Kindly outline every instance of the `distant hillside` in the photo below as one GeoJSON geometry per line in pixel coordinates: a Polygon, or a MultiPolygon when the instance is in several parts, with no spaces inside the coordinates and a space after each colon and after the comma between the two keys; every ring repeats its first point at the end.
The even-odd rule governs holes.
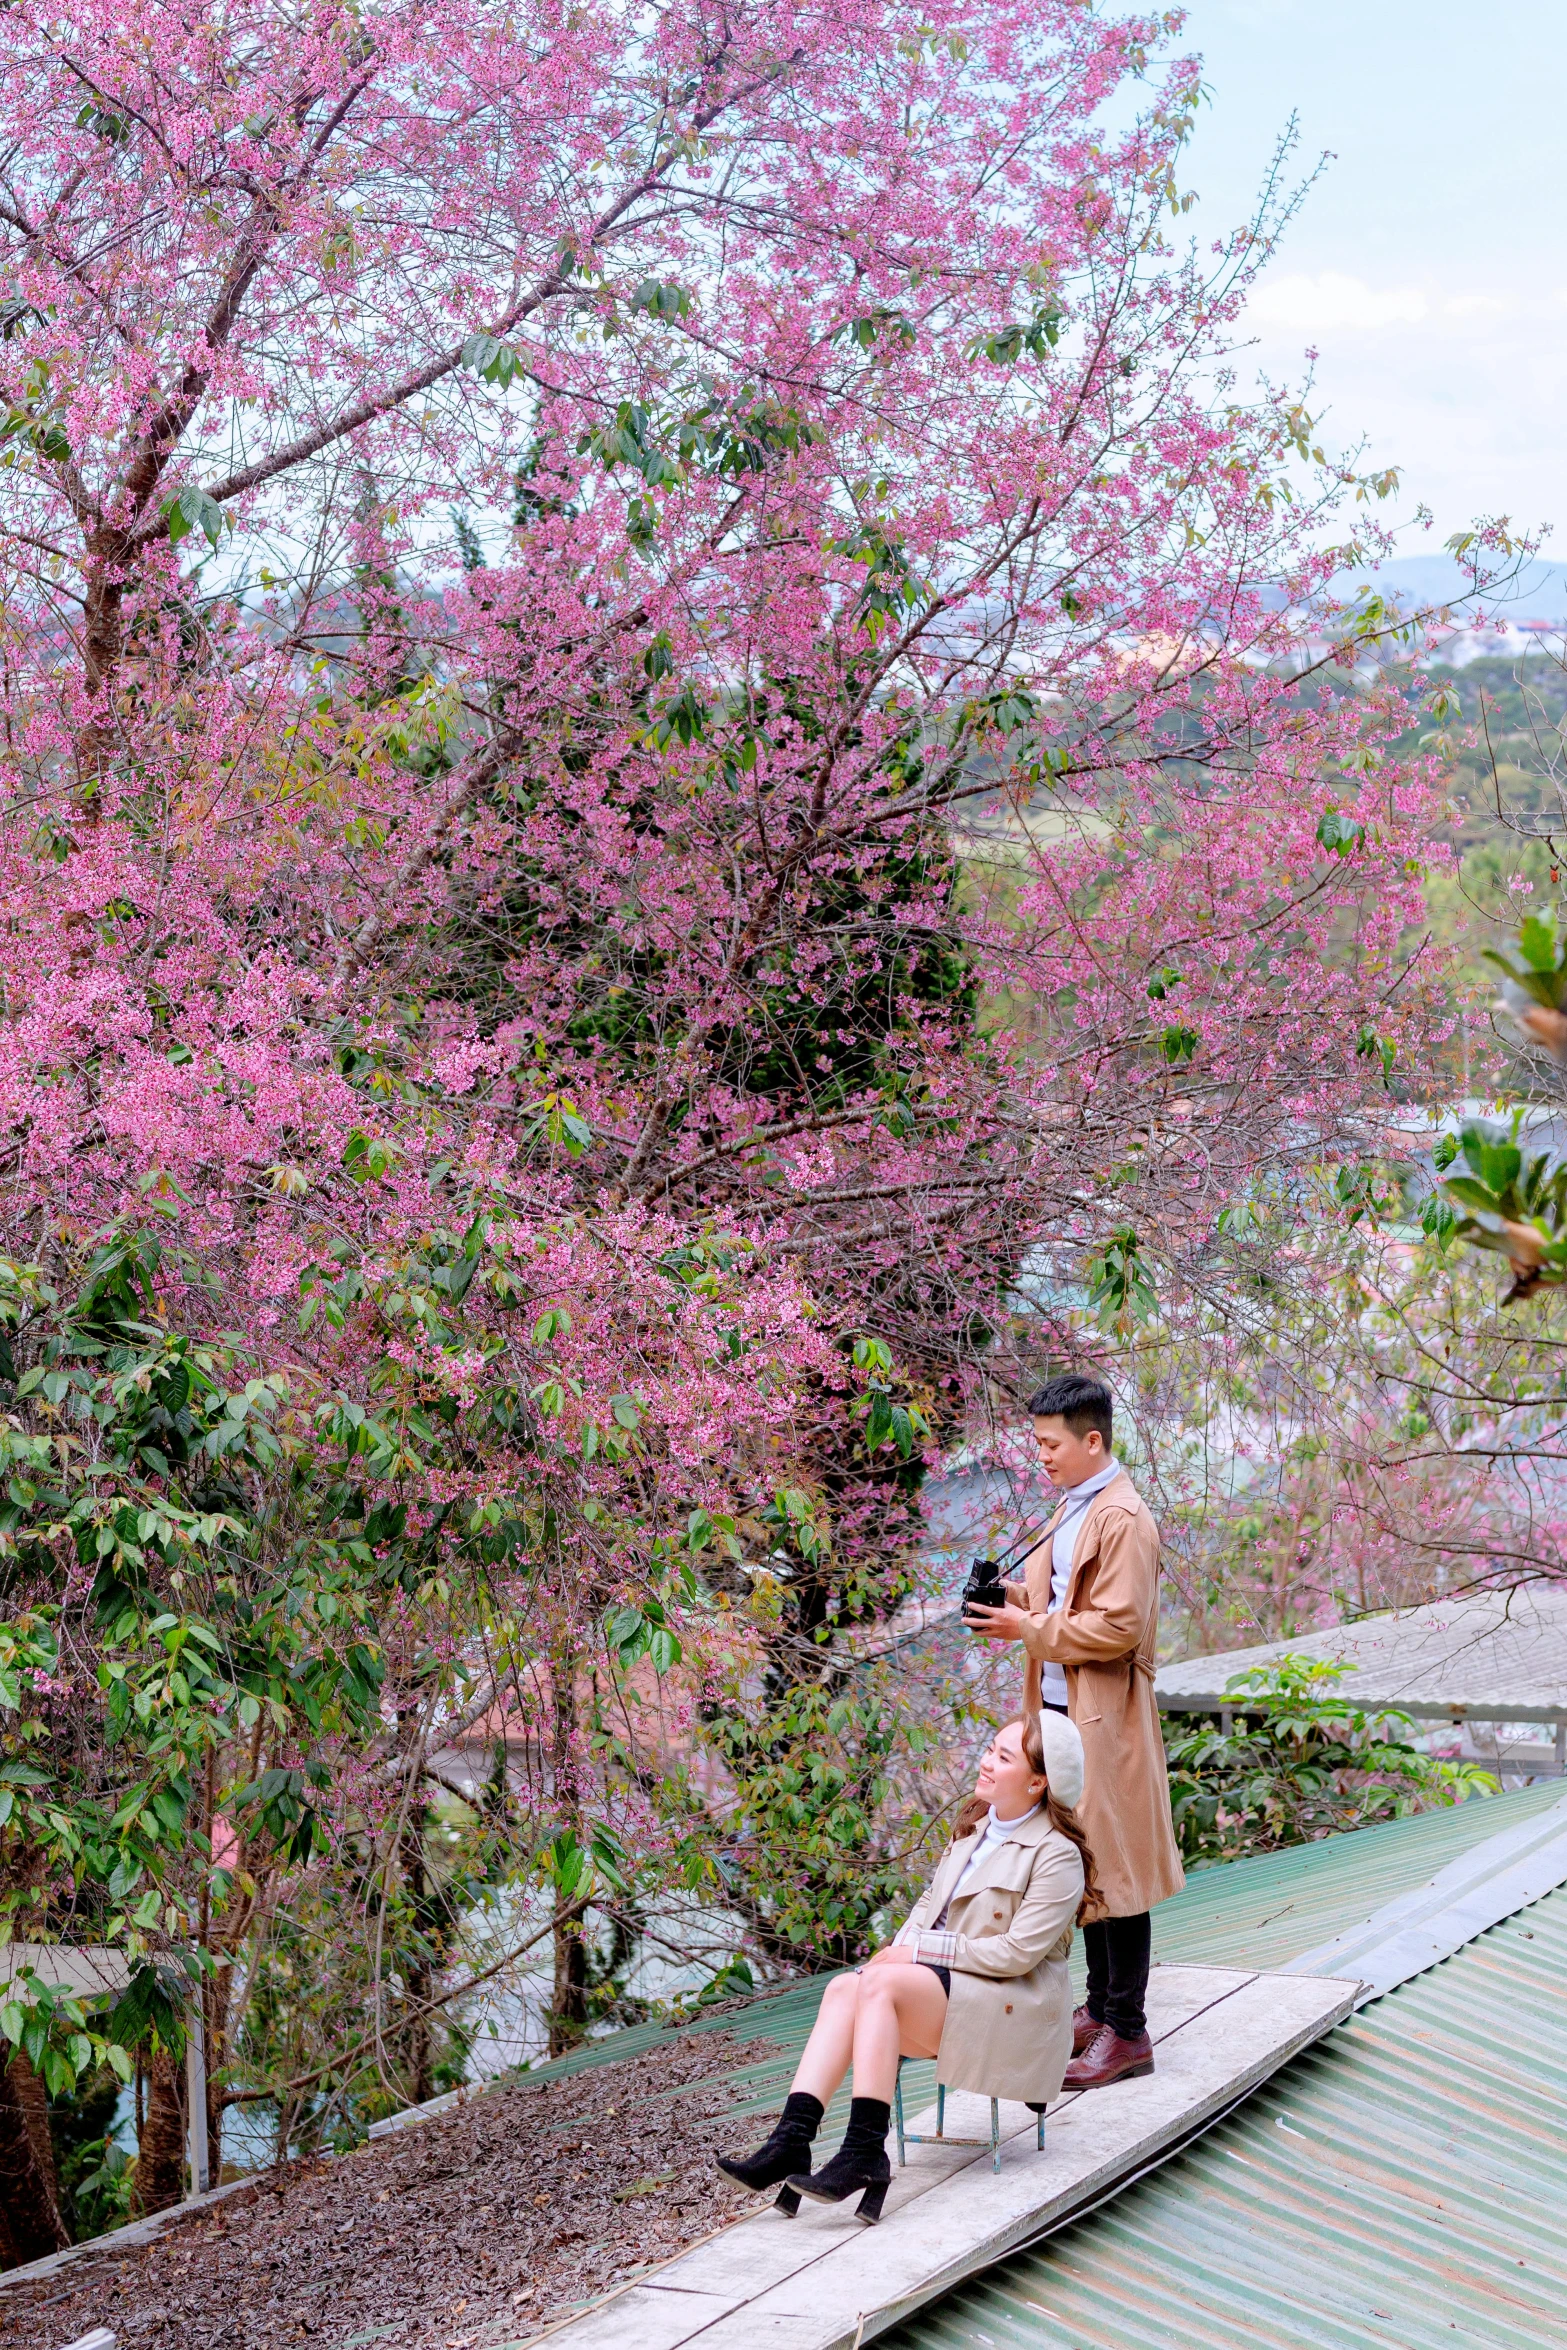
{"type": "MultiPolygon", "coordinates": [[[[1347,594],[1367,586],[1409,608],[1461,601],[1467,594],[1466,576],[1458,565],[1444,554],[1398,559],[1370,573],[1340,575],[1333,583],[1335,594],[1347,594]]],[[[1485,611],[1512,622],[1531,620],[1567,623],[1567,565],[1533,560],[1500,594],[1485,600],[1485,611]]]]}

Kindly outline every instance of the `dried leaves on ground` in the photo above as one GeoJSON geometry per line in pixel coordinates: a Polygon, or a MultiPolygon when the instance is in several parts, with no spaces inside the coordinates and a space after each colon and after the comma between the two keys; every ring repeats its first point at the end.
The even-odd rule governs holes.
{"type": "Polygon", "coordinates": [[[56,2350],[101,2325],[127,2350],[278,2350],[305,2341],[334,2350],[492,2350],[529,2339],[553,2318],[664,2259],[758,2204],[715,2170],[713,2151],[765,2135],[755,2118],[734,2116],[736,2094],[721,2076],[774,2054],[771,2044],[706,2032],[665,2041],[642,2056],[531,2084],[524,2080],[341,2158],[299,2162],[171,2228],[149,2243],[87,2258],[50,2277],[0,2290],[0,2332],[9,2350],[56,2350]]]}

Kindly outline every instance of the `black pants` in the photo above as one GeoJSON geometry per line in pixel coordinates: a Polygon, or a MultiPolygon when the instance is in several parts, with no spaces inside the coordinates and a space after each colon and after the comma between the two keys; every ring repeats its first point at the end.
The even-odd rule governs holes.
{"type": "Polygon", "coordinates": [[[1151,1924],[1148,1912],[1133,1916],[1112,1918],[1084,1925],[1083,1932],[1088,1971],[1087,2008],[1096,2022],[1107,2023],[1122,2038],[1134,2038],[1146,2028],[1145,2003],[1151,1956],[1151,1924]]]}

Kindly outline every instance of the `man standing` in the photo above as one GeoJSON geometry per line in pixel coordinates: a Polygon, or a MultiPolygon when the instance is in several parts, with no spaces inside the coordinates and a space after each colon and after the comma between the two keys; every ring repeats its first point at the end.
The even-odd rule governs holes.
{"type": "Polygon", "coordinates": [[[1149,1910],[1181,1888],[1184,1878],[1173,1829],[1164,1746],[1154,1691],[1160,1544],[1155,1521],[1111,1451],[1112,1399],[1102,1382],[1078,1374],[1048,1381],[1029,1404],[1044,1469],[1064,1497],[1027,1561],[1023,1585],[1009,1585],[1007,1606],[970,1612],[970,1627],[986,1638],[1021,1642],[1027,1655],[1024,1708],[1066,1711],[1083,1737],[1086,1787],[1078,1812],[1096,1863],[1101,1892],[1098,1915],[1083,1928],[1089,1974],[1087,1999],[1074,2015],[1074,2053],[1065,2086],[1086,2089],[1154,2069],[1144,2010],[1152,1945],[1149,1910]]]}

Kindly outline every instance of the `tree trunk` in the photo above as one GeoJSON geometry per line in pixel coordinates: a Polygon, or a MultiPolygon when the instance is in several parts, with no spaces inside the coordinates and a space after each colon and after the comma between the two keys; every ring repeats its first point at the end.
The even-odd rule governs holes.
{"type": "Polygon", "coordinates": [[[553,1930],[554,1970],[552,2003],[549,2021],[549,2053],[552,2058],[566,2053],[581,2041],[587,2024],[587,1953],[580,1914],[557,1917],[553,1930]]]}
{"type": "Polygon", "coordinates": [[[124,652],[126,541],[123,533],[103,526],[92,533],[85,548],[86,594],[84,606],[84,681],[91,714],[79,735],[77,749],[82,806],[94,822],[101,812],[97,784],[112,762],[116,746],[116,718],[112,702],[124,652]]]}
{"type": "MultiPolygon", "coordinates": [[[[554,1794],[562,1828],[580,1841],[583,1828],[579,1758],[576,1679],[578,1659],[570,1625],[564,1626],[551,1665],[553,1725],[553,1768],[554,1794]]],[[[558,1893],[553,1931],[554,1973],[549,2028],[549,2053],[552,2058],[565,2053],[581,2041],[587,2024],[587,1951],[581,1914],[562,1914],[565,1906],[558,1893]]]]}
{"type": "Polygon", "coordinates": [[[401,1864],[410,1915],[411,1948],[404,1969],[410,2102],[422,2104],[434,2095],[432,2034],[430,2021],[433,1980],[427,1917],[429,1890],[425,1856],[426,1809],[422,1804],[410,1804],[402,1839],[401,1864]]]}
{"type": "Polygon", "coordinates": [[[0,2222],[5,2239],[0,2248],[7,2265],[16,2265],[46,2256],[65,2247],[71,2241],[59,2207],[43,2086],[27,2059],[18,2052],[0,2072],[0,2222]]]}
{"type": "Polygon", "coordinates": [[[182,2068],[166,2050],[159,2050],[150,2057],[147,2113],[138,2148],[133,2205],[138,2216],[166,2209],[182,2200],[184,2192],[184,2102],[182,2092],[182,2068]]]}

